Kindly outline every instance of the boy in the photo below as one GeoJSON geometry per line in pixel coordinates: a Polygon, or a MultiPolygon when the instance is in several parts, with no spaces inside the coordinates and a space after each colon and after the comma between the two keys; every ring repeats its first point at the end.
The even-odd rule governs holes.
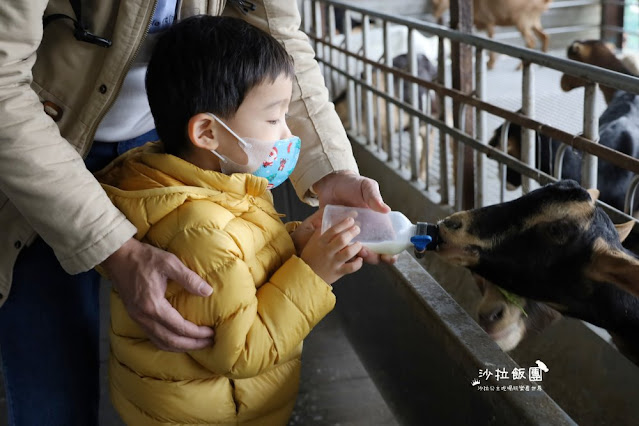
{"type": "Polygon", "coordinates": [[[114,203],[138,229],[136,238],[175,254],[184,264],[203,277],[214,289],[214,297],[196,297],[170,282],[165,296],[186,320],[215,329],[214,345],[206,349],[184,353],[163,352],[155,347],[129,315],[116,292],[111,297],[111,351],[110,372],[111,400],[127,424],[150,425],[185,423],[278,425],[286,424],[294,405],[298,387],[302,340],[335,304],[331,283],[362,266],[361,258],[353,259],[362,247],[359,243],[349,244],[359,230],[350,218],[322,234],[307,232],[313,217],[302,226],[283,224],[274,208],[268,188],[280,184],[292,172],[301,144],[290,132],[285,121],[294,76],[291,59],[275,39],[239,19],[203,16],[191,18],[173,26],[159,39],[148,67],[146,83],[150,106],[161,141],[130,151],[96,175],[114,203]]]}

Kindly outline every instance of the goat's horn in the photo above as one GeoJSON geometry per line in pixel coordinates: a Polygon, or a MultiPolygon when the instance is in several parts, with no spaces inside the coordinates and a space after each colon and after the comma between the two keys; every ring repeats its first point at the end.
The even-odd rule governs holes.
{"type": "Polygon", "coordinates": [[[590,195],[593,202],[598,200],[600,193],[601,192],[597,189],[593,188],[589,189],[587,191],[590,195]]]}

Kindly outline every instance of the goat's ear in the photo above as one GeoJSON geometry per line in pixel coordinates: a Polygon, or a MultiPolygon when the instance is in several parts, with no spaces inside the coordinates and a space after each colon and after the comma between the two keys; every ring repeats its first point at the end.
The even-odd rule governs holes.
{"type": "Polygon", "coordinates": [[[632,230],[634,226],[635,222],[634,220],[630,220],[630,221],[620,224],[616,224],[614,225],[619,235],[619,239],[621,243],[625,240],[632,230]]]}
{"type": "Polygon", "coordinates": [[[601,192],[597,189],[591,188],[586,190],[589,193],[592,200],[594,202],[598,200],[600,193],[601,192]]]}
{"type": "MultiPolygon", "coordinates": [[[[607,247],[603,249],[595,250],[590,264],[585,271],[585,276],[595,281],[609,283],[615,285],[621,289],[634,295],[639,297],[639,261],[633,257],[622,251],[607,247]]],[[[597,244],[601,248],[603,244],[597,244]]]]}

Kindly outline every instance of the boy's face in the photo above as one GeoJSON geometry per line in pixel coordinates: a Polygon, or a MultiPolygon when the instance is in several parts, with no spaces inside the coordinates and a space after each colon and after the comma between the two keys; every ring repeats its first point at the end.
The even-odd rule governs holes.
{"type": "MultiPolygon", "coordinates": [[[[248,93],[236,113],[232,118],[225,120],[226,124],[240,137],[255,139],[266,142],[272,142],[292,136],[285,119],[292,92],[292,83],[291,79],[282,75],[273,82],[267,81],[252,88],[248,93]]],[[[220,137],[220,145],[217,151],[234,159],[245,158],[245,154],[241,151],[238,140],[226,131],[220,137]]]]}

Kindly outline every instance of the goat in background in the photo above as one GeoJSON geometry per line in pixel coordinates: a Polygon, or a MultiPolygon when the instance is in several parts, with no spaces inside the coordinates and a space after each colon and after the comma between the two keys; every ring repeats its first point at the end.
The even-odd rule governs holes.
{"type": "MultiPolygon", "coordinates": [[[[602,86],[600,87],[606,99],[610,99],[608,106],[599,119],[599,143],[603,145],[639,159],[639,95],[602,86]]],[[[624,209],[626,191],[633,176],[633,173],[600,159],[598,163],[598,188],[601,193],[600,200],[620,210],[624,209]]],[[[568,49],[568,58],[630,74],[608,45],[598,40],[572,42],[568,49]]],[[[545,173],[554,174],[555,157],[561,143],[538,132],[536,139],[539,167],[545,173]]],[[[562,164],[561,178],[566,179],[580,180],[582,153],[569,147],[565,152],[562,164]]],[[[516,158],[521,159],[521,126],[511,123],[508,130],[507,145],[507,153],[516,158]]],[[[561,80],[561,88],[568,90],[585,85],[587,81],[564,74],[561,80]]],[[[521,175],[508,167],[506,180],[510,188],[521,186],[521,175]]],[[[498,147],[503,126],[499,126],[488,145],[498,147]]],[[[632,207],[633,212],[639,208],[639,196],[632,207]]]]}
{"type": "MultiPolygon", "coordinates": [[[[489,38],[494,38],[495,26],[515,26],[523,36],[526,46],[531,49],[535,48],[536,44],[535,36],[542,42],[542,51],[547,52],[549,45],[549,36],[545,33],[541,24],[541,16],[548,8],[552,0],[473,0],[473,20],[475,27],[479,30],[485,30],[489,38]]],[[[439,20],[445,11],[449,9],[449,0],[432,0],[433,8],[433,15],[439,20]]],[[[487,65],[488,69],[492,69],[496,60],[497,53],[490,52],[487,65]]]]}

